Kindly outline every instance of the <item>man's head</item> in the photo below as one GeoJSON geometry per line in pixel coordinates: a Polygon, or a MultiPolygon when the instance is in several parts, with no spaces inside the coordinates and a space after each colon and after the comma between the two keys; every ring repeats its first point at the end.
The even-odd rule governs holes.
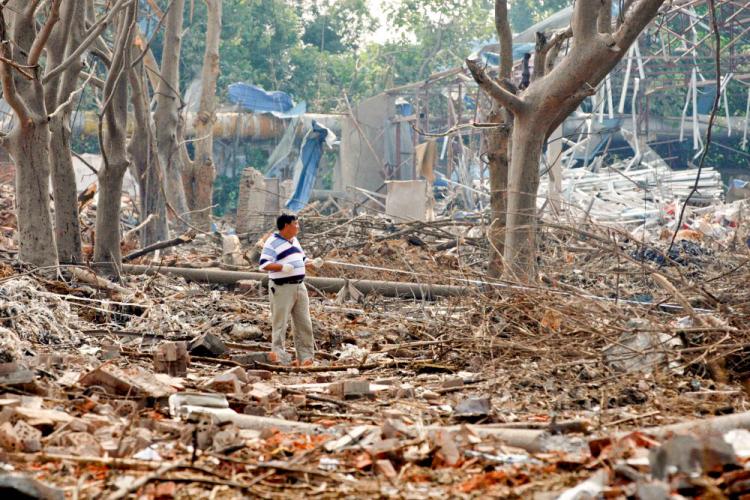
{"type": "Polygon", "coordinates": [[[281,214],[277,219],[276,224],[280,235],[286,239],[291,239],[295,237],[299,231],[298,220],[295,215],[287,214],[281,214]]]}

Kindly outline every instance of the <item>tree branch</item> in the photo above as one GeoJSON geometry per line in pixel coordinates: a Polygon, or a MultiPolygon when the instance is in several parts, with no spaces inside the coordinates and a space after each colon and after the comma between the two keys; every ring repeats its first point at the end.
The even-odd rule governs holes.
{"type": "Polygon", "coordinates": [[[571,27],[573,32],[575,45],[581,44],[585,44],[597,35],[597,24],[600,10],[601,0],[577,0],[575,6],[571,22],[571,27]]]}
{"type": "Polygon", "coordinates": [[[39,5],[41,1],[42,0],[31,0],[27,6],[25,12],[23,13],[24,17],[31,19],[35,14],[36,10],[39,5]]]}
{"type": "Polygon", "coordinates": [[[495,7],[494,20],[500,49],[499,76],[500,79],[511,79],[513,62],[512,51],[512,33],[509,22],[508,15],[507,0],[495,0],[495,7]]]}
{"type": "Polygon", "coordinates": [[[42,81],[43,83],[47,83],[50,79],[54,78],[83,55],[92,43],[97,40],[100,35],[115,15],[123,8],[132,3],[135,0],[117,0],[116,4],[112,6],[109,12],[94,23],[89,30],[86,36],[77,49],[70,54],[62,63],[55,68],[47,72],[42,81]]]}
{"type": "Polygon", "coordinates": [[[626,14],[623,23],[613,36],[616,45],[623,51],[627,49],[637,38],[641,32],[656,16],[660,7],[662,6],[665,0],[640,0],[631,7],[626,14]]]}
{"type": "Polygon", "coordinates": [[[29,53],[29,57],[26,64],[30,66],[36,66],[39,62],[43,50],[55,25],[60,19],[60,2],[63,0],[53,0],[49,15],[42,29],[36,37],[29,53]]]}
{"type": "Polygon", "coordinates": [[[602,0],[602,1],[598,18],[598,33],[612,33],[612,0],[602,0]]]}
{"type": "Polygon", "coordinates": [[[63,112],[72,105],[75,100],[83,91],[93,76],[93,72],[91,72],[85,81],[82,86],[71,93],[66,101],[60,104],[49,116],[50,120],[60,113],[64,113],[63,112]]]}
{"type": "Polygon", "coordinates": [[[131,65],[131,68],[135,68],[141,61],[146,55],[150,49],[151,45],[162,26],[166,18],[166,16],[170,10],[175,0],[170,0],[170,2],[167,6],[164,12],[162,13],[158,23],[151,37],[148,41],[145,46],[142,50],[140,54],[131,65]]]}
{"type": "Polygon", "coordinates": [[[50,13],[42,29],[33,42],[27,61],[27,65],[32,66],[37,66],[41,54],[51,34],[55,24],[60,20],[59,10],[60,11],[61,0],[53,0],[50,13]]]}
{"type": "Polygon", "coordinates": [[[553,67],[559,51],[559,49],[563,42],[573,36],[572,29],[569,27],[564,30],[554,33],[552,37],[548,40],[542,32],[537,33],[537,40],[534,64],[534,75],[533,80],[539,79],[547,74],[553,67]]]}
{"type": "Polygon", "coordinates": [[[3,97],[11,108],[15,111],[22,126],[30,121],[30,114],[24,102],[18,97],[11,70],[11,65],[8,61],[12,61],[12,57],[9,46],[9,41],[7,37],[6,27],[3,9],[0,8],[0,52],[3,58],[0,62],[0,78],[2,81],[3,97]]]}
{"type": "Polygon", "coordinates": [[[545,34],[542,32],[536,32],[536,42],[534,60],[534,70],[532,78],[532,82],[542,78],[546,72],[546,57],[551,46],[547,44],[547,40],[545,34]]]}
{"type": "Polygon", "coordinates": [[[485,72],[484,68],[480,67],[477,60],[467,59],[466,64],[474,79],[481,88],[501,105],[505,107],[515,115],[525,112],[526,105],[521,99],[504,89],[496,82],[491,79],[485,72]]]}

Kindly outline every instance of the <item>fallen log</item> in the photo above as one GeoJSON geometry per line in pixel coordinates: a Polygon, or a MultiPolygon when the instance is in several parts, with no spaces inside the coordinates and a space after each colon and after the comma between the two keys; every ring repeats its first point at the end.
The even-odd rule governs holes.
{"type": "MultiPolygon", "coordinates": [[[[395,297],[405,297],[429,300],[444,296],[457,296],[466,294],[469,288],[461,286],[366,280],[348,280],[339,278],[309,277],[305,281],[321,291],[336,293],[349,283],[357,288],[361,293],[377,293],[384,296],[395,297]]],[[[145,274],[152,275],[158,273],[181,277],[187,280],[204,283],[233,285],[242,280],[258,281],[266,284],[268,279],[266,273],[229,271],[212,268],[208,269],[197,269],[174,267],[159,267],[136,265],[122,265],[122,272],[130,274],[145,274]]]]}
{"type": "Polygon", "coordinates": [[[123,257],[123,262],[127,262],[161,249],[165,249],[187,243],[193,240],[196,235],[195,231],[191,230],[175,238],[168,240],[158,242],[133,252],[123,257]]]}
{"type": "MultiPolygon", "coordinates": [[[[640,429],[642,433],[661,438],[669,434],[688,433],[692,434],[705,433],[724,433],[734,429],[750,429],[750,411],[738,414],[724,415],[701,420],[692,420],[663,426],[640,429]]],[[[627,435],[627,432],[617,434],[620,436],[627,435]]]]}
{"type": "Polygon", "coordinates": [[[116,284],[99,276],[92,270],[85,268],[69,267],[68,271],[73,277],[79,281],[93,286],[100,289],[125,295],[133,294],[133,291],[129,289],[116,284]]]}

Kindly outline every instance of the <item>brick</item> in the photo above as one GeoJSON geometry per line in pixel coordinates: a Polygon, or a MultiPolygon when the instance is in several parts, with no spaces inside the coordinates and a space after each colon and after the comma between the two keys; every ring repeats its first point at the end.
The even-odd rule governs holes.
{"type": "Polygon", "coordinates": [[[370,386],[368,380],[346,380],[333,383],[329,386],[329,393],[335,396],[343,399],[350,398],[354,398],[364,396],[368,396],[370,393],[370,386]]]}
{"type": "Polygon", "coordinates": [[[189,348],[191,354],[196,356],[213,357],[219,357],[227,352],[227,347],[216,335],[209,333],[204,333],[191,341],[189,348]]]}
{"type": "Polygon", "coordinates": [[[270,380],[273,375],[271,371],[265,370],[257,370],[251,369],[246,371],[247,377],[256,377],[262,380],[270,380]]]}
{"type": "Polygon", "coordinates": [[[242,391],[242,384],[235,373],[229,373],[225,372],[214,377],[207,385],[213,390],[227,394],[231,393],[240,394],[242,391]]]}
{"type": "Polygon", "coordinates": [[[256,400],[261,404],[264,405],[269,403],[280,399],[280,395],[276,389],[264,383],[255,383],[252,387],[248,394],[252,398],[256,400]]]}
{"type": "Polygon", "coordinates": [[[41,450],[41,444],[42,432],[21,420],[19,420],[14,426],[14,431],[17,437],[20,442],[22,451],[28,453],[33,453],[41,450]]]}
{"type": "Polygon", "coordinates": [[[154,354],[153,363],[155,373],[164,373],[174,377],[183,377],[187,375],[187,369],[190,363],[190,358],[187,352],[187,346],[186,342],[164,342],[158,346],[154,354]]]}

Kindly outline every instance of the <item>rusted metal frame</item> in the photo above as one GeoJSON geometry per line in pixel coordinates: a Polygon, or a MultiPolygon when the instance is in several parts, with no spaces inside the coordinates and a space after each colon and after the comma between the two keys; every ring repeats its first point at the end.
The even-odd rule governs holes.
{"type": "MultiPolygon", "coordinates": [[[[689,55],[705,42],[708,39],[714,35],[708,34],[703,38],[695,44],[687,51],[675,59],[675,63],[679,62],[685,57],[689,55]]],[[[724,23],[732,23],[736,17],[746,9],[750,8],[750,3],[748,3],[743,5],[731,16],[724,23]]],[[[737,37],[733,37],[733,32],[730,37],[733,41],[732,43],[736,43],[737,37]]],[[[739,37],[743,36],[740,33],[739,37]]],[[[734,6],[734,2],[729,2],[732,3],[734,6]]]]}

